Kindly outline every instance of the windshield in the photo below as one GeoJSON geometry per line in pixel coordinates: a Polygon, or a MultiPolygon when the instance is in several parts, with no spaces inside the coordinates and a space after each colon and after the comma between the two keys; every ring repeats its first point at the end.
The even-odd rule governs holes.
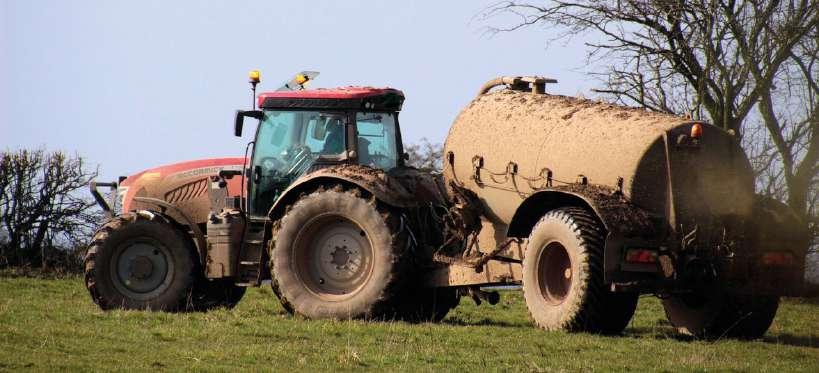
{"type": "Polygon", "coordinates": [[[265,215],[278,196],[294,180],[308,170],[319,157],[338,157],[346,151],[344,125],[345,117],[344,113],[312,111],[272,111],[265,111],[259,127],[254,147],[253,164],[253,182],[250,195],[253,215],[265,215]]]}
{"type": "Polygon", "coordinates": [[[356,114],[357,134],[357,147],[359,155],[359,164],[365,165],[386,170],[393,168],[397,165],[398,157],[398,151],[396,141],[395,113],[372,113],[362,112],[356,114]]]}

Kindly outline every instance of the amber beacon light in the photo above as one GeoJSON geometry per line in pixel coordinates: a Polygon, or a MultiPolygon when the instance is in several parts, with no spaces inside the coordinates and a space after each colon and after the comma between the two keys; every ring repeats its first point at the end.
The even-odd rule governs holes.
{"type": "Polygon", "coordinates": [[[691,128],[691,132],[690,134],[691,138],[698,139],[702,137],[703,130],[702,125],[701,123],[694,123],[691,128]]]}

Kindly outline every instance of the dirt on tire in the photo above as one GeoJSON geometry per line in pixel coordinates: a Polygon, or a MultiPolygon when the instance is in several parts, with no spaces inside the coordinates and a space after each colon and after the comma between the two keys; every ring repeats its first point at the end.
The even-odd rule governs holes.
{"type": "Polygon", "coordinates": [[[534,228],[529,238],[529,245],[523,263],[523,291],[526,304],[534,323],[542,329],[607,334],[620,334],[631,320],[636,308],[638,293],[613,293],[606,287],[602,277],[604,232],[600,223],[586,209],[570,207],[553,210],[544,215],[534,228]]]}
{"type": "MultiPolygon", "coordinates": [[[[400,223],[396,220],[399,215],[390,213],[374,199],[362,197],[359,189],[343,190],[340,186],[329,190],[319,190],[304,196],[295,203],[277,224],[271,244],[270,264],[273,290],[278,296],[284,308],[290,312],[311,319],[345,319],[356,318],[371,319],[392,318],[407,281],[409,264],[405,252],[408,246],[405,232],[400,231],[400,223]],[[358,251],[326,244],[330,254],[324,252],[326,246],[313,242],[329,234],[313,224],[316,220],[325,218],[348,222],[360,230],[359,234],[369,242],[371,250],[368,257],[362,253],[357,266],[366,266],[365,271],[351,276],[352,280],[349,291],[327,288],[332,281],[323,277],[321,270],[311,271],[319,260],[336,260],[336,254],[354,262],[358,251]],[[316,257],[300,257],[303,248],[318,245],[316,257]]],[[[339,240],[355,241],[356,237],[346,237],[342,230],[339,240]]],[[[338,268],[347,266],[348,262],[338,262],[338,268]]]]}
{"type": "MultiPolygon", "coordinates": [[[[189,239],[163,215],[151,212],[129,213],[112,218],[96,232],[84,259],[84,275],[85,283],[93,301],[105,310],[120,308],[125,309],[165,311],[183,311],[191,308],[191,297],[196,277],[196,271],[198,260],[195,249],[189,239]],[[123,266],[127,267],[128,262],[121,257],[133,245],[156,245],[155,254],[160,251],[169,268],[156,288],[132,290],[131,278],[124,278],[122,271],[123,266]]],[[[156,270],[152,265],[143,271],[151,274],[156,270]]]]}

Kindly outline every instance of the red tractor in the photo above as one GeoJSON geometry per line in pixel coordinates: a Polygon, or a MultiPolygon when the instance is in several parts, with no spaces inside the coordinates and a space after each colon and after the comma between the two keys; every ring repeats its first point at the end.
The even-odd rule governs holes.
{"type": "MultiPolygon", "coordinates": [[[[269,278],[285,309],[310,317],[388,317],[441,318],[457,301],[457,293],[447,290],[439,303],[434,288],[417,287],[421,280],[413,270],[417,263],[406,252],[417,249],[419,240],[432,243],[442,240],[436,233],[414,238],[409,219],[432,218],[433,208],[443,209],[446,200],[440,179],[405,166],[398,117],[404,98],[401,91],[389,88],[354,87],[312,90],[298,89],[316,74],[302,73],[285,87],[296,87],[258,95],[259,110],[237,111],[234,133],[240,137],[246,117],[259,120],[250,158],[221,158],[180,163],[151,169],[112,183],[92,184],[92,191],[106,210],[112,210],[96,190],[96,186],[115,186],[123,213],[109,220],[96,234],[85,261],[85,280],[93,299],[102,309],[200,310],[237,304],[247,286],[257,286],[269,278]],[[423,209],[430,213],[407,213],[408,209],[423,209]]],[[[250,74],[254,92],[259,75],[250,74]]]]}

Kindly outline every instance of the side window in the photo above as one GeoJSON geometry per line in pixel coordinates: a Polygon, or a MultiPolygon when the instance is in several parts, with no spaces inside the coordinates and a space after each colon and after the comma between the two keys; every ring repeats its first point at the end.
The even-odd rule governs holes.
{"type": "Polygon", "coordinates": [[[312,153],[322,155],[337,155],[342,153],[346,150],[345,141],[344,121],[342,116],[329,114],[315,114],[307,119],[305,144],[309,147],[312,153]]]}
{"type": "Polygon", "coordinates": [[[278,156],[289,144],[292,134],[293,122],[295,118],[293,113],[284,113],[277,112],[269,113],[266,117],[264,123],[259,130],[258,143],[256,153],[259,158],[264,157],[278,156]]]}
{"type": "Polygon", "coordinates": [[[393,113],[358,113],[356,118],[357,128],[357,142],[359,163],[363,165],[389,170],[397,165],[397,148],[396,143],[395,120],[393,113]]]}

